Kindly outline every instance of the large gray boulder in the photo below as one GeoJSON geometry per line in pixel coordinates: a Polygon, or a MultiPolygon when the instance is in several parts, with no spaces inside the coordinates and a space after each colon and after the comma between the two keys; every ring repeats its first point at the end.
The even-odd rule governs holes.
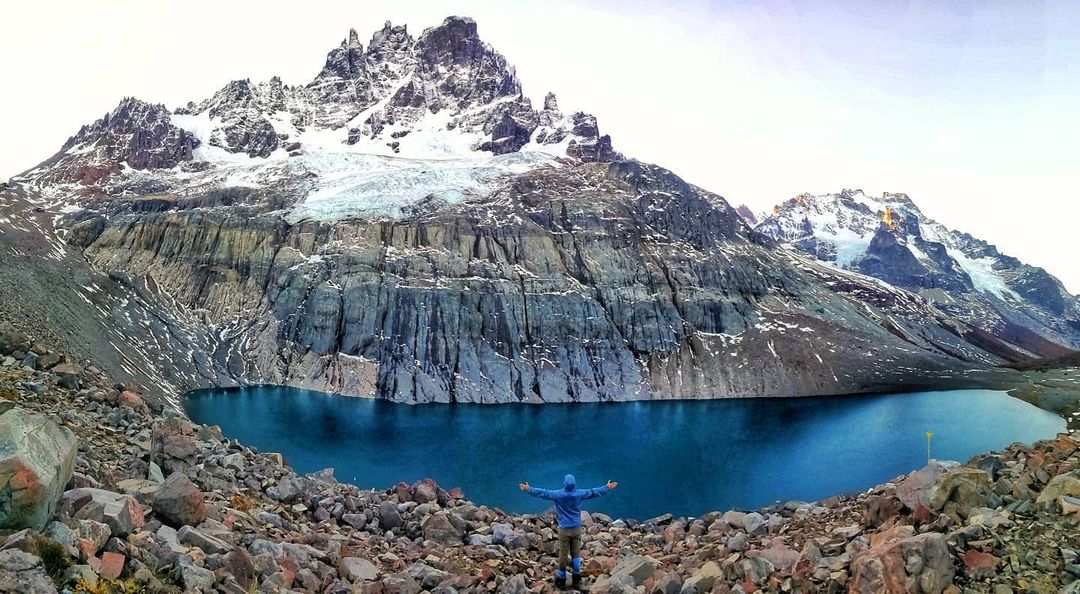
{"type": "Polygon", "coordinates": [[[0,529],[18,529],[30,527],[41,531],[52,517],[65,486],[72,477],[77,449],[77,440],[72,432],[43,416],[14,406],[0,414],[0,529]]]}
{"type": "Polygon", "coordinates": [[[41,559],[33,555],[17,549],[0,550],[0,592],[16,592],[24,594],[55,594],[57,590],[45,572],[41,559]]]}

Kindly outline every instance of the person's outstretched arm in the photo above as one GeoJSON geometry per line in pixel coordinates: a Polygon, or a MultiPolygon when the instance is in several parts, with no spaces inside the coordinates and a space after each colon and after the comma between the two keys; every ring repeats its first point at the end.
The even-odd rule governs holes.
{"type": "Polygon", "coordinates": [[[606,485],[600,487],[589,489],[586,492],[584,499],[589,499],[601,496],[606,494],[617,487],[618,483],[614,481],[609,480],[606,485]]]}
{"type": "Polygon", "coordinates": [[[533,496],[544,499],[553,500],[555,499],[554,492],[550,490],[531,487],[527,482],[519,483],[519,488],[524,491],[533,496]]]}

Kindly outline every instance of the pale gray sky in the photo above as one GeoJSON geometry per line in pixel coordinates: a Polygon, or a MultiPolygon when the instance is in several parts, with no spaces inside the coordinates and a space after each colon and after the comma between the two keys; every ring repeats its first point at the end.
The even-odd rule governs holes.
{"type": "Polygon", "coordinates": [[[126,95],[175,106],[208,96],[231,79],[281,76],[286,83],[307,83],[352,26],[366,39],[386,20],[407,24],[414,35],[454,13],[476,18],[481,36],[514,63],[527,93],[538,101],[548,89],[557,92],[563,109],[592,111],[623,153],[668,167],[692,182],[761,211],[804,190],[820,194],[845,188],[907,192],[931,217],[997,244],[1003,251],[1047,268],[1080,293],[1080,266],[1076,260],[1076,228],[1080,221],[1080,107],[1080,2],[856,2],[655,0],[507,2],[421,0],[413,2],[189,0],[182,2],[40,0],[7,7],[0,45],[0,180],[26,169],[52,154],[76,129],[109,111],[126,95]]]}

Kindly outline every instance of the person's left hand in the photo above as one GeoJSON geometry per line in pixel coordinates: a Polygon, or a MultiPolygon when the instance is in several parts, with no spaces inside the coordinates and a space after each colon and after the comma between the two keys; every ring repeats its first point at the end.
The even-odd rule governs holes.
{"type": "Polygon", "coordinates": [[[523,491],[527,491],[530,487],[528,483],[529,482],[523,482],[519,484],[519,489],[523,491]]]}
{"type": "Polygon", "coordinates": [[[615,489],[618,485],[618,483],[614,481],[608,480],[607,485],[608,489],[611,490],[615,489]]]}

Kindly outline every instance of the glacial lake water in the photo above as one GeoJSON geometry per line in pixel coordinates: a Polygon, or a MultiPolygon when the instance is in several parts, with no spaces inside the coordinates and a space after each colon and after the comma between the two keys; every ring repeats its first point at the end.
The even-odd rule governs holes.
{"type": "Polygon", "coordinates": [[[225,435],[265,451],[278,451],[301,474],[333,466],[336,478],[366,488],[385,489],[398,482],[431,477],[444,487],[460,486],[470,500],[514,512],[541,512],[549,505],[517,490],[521,480],[545,488],[559,488],[563,474],[575,473],[580,487],[597,486],[612,478],[620,487],[605,497],[587,502],[586,509],[626,518],[646,519],[664,513],[695,515],[714,510],[758,508],[778,500],[816,500],[844,492],[860,491],[927,464],[926,431],[933,432],[932,457],[964,461],[977,454],[1052,437],[1066,427],[1062,418],[996,391],[973,390],[836,397],[536,405],[407,405],[279,387],[250,387],[191,392],[183,401],[189,416],[198,423],[220,425],[225,435]]]}

